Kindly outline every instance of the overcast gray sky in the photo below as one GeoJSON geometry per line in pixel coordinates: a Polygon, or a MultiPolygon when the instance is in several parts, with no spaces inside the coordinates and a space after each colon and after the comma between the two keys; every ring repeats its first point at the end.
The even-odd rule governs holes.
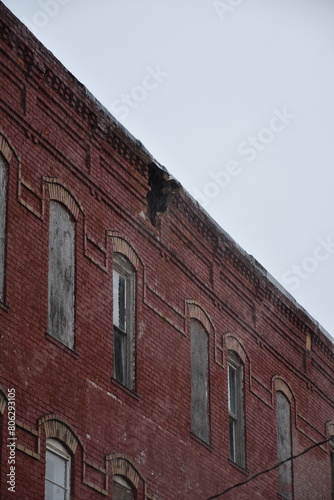
{"type": "Polygon", "coordinates": [[[334,333],[334,209],[333,187],[334,163],[334,0],[7,0],[3,1],[56,56],[183,185],[204,207],[207,211],[246,251],[257,259],[333,337],[334,333]]]}

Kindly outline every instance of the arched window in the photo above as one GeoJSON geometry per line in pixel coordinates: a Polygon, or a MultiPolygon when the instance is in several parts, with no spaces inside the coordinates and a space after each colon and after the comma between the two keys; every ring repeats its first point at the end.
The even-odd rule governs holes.
{"type": "Polygon", "coordinates": [[[48,295],[48,333],[70,348],[74,347],[74,286],[75,264],[75,224],[72,219],[70,214],[62,204],[56,201],[50,201],[50,208],[49,237],[49,272],[48,295]]]}
{"type": "MultiPolygon", "coordinates": [[[[277,438],[277,454],[279,462],[283,461],[292,456],[291,431],[291,417],[290,402],[282,391],[276,391],[276,416],[277,438]]],[[[282,497],[288,500],[293,500],[293,494],[292,467],[292,461],[289,461],[279,467],[278,474],[279,487],[278,492],[282,497]]]]}
{"type": "Polygon", "coordinates": [[[245,450],[244,427],[244,413],[243,409],[244,395],[244,389],[243,374],[244,376],[243,364],[238,355],[233,351],[228,351],[228,402],[229,424],[229,452],[230,460],[242,467],[245,467],[245,450]]]}
{"type": "Polygon", "coordinates": [[[70,500],[70,482],[71,460],[71,456],[63,445],[57,440],[49,438],[46,443],[46,459],[45,482],[45,500],[70,500]]]}
{"type": "Polygon", "coordinates": [[[0,301],[4,301],[4,295],[5,261],[5,245],[6,223],[7,192],[7,169],[5,161],[2,155],[0,153],[0,301]]]}
{"type": "Polygon", "coordinates": [[[113,260],[113,315],[114,337],[114,378],[122,384],[130,389],[134,389],[134,331],[135,309],[135,271],[128,259],[119,253],[115,253],[113,260]]]}
{"type": "Polygon", "coordinates": [[[115,500],[135,500],[135,491],[132,485],[122,476],[118,475],[114,475],[113,477],[112,490],[112,499],[115,500]]]}
{"type": "Polygon", "coordinates": [[[190,326],[191,340],[191,398],[192,408],[191,429],[194,434],[205,442],[209,443],[209,415],[208,408],[209,404],[208,391],[208,335],[200,323],[192,318],[190,326]]]}

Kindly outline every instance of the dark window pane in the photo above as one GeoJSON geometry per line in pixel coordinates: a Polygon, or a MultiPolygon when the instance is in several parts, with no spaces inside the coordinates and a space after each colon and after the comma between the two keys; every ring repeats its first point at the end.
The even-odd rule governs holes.
{"type": "Polygon", "coordinates": [[[229,411],[234,415],[236,415],[237,411],[236,406],[236,368],[233,366],[229,365],[229,395],[229,411]]]}
{"type": "Polygon", "coordinates": [[[243,395],[244,391],[243,384],[243,365],[237,356],[233,351],[228,351],[228,399],[229,423],[230,459],[242,467],[245,467],[245,450],[244,427],[243,404],[243,395]]]}
{"type": "Polygon", "coordinates": [[[236,435],[236,424],[235,420],[231,417],[229,417],[229,430],[230,450],[230,458],[232,461],[236,461],[236,435]]]}
{"type": "Polygon", "coordinates": [[[115,269],[113,272],[113,324],[118,327],[119,327],[119,295],[118,297],[119,289],[119,285],[118,287],[119,279],[119,274],[115,269]]]}
{"type": "Polygon", "coordinates": [[[126,306],[127,308],[126,299],[126,279],[123,275],[119,275],[118,290],[118,307],[119,315],[118,324],[119,328],[123,331],[126,331],[126,306]]]}
{"type": "Polygon", "coordinates": [[[127,340],[127,336],[115,326],[114,331],[114,354],[115,376],[116,380],[125,385],[127,384],[127,340]]]}

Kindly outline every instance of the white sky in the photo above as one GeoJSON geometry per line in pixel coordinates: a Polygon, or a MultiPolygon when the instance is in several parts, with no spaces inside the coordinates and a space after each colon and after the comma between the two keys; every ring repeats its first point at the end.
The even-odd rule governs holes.
{"type": "Polygon", "coordinates": [[[334,0],[5,0],[4,4],[12,10],[54,54],[119,120],[194,197],[199,197],[208,212],[242,247],[265,267],[330,334],[334,335],[334,202],[333,194],[334,134],[334,0]]]}

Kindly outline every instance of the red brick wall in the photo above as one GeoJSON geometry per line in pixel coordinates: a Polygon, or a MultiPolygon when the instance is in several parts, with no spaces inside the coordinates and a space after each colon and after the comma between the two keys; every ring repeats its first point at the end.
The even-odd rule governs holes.
{"type": "MultiPolygon", "coordinates": [[[[126,472],[138,483],[138,498],[202,500],[276,463],[275,389],[289,393],[292,417],[292,449],[294,454],[328,437],[334,417],[333,390],[333,345],[312,321],[267,278],[266,273],[232,242],[190,199],[179,185],[170,185],[167,174],[163,174],[169,194],[166,209],[154,228],[148,217],[149,170],[154,159],[87,94],[84,87],[0,4],[0,56],[1,60],[0,99],[0,148],[5,156],[10,151],[7,218],[5,302],[0,306],[0,408],[2,415],[1,498],[12,498],[7,490],[8,452],[6,447],[8,414],[5,397],[9,387],[16,390],[16,496],[21,499],[42,499],[44,494],[45,442],[53,428],[62,442],[73,444],[72,498],[76,499],[111,498],[112,473],[126,472]],[[76,215],[75,350],[70,350],[47,335],[49,199],[61,199],[76,215]],[[122,247],[130,248],[137,264],[136,303],[136,390],[131,392],[113,380],[112,281],[112,252],[122,247]],[[190,315],[203,322],[209,334],[209,360],[210,446],[191,435],[190,324],[190,315]],[[227,400],[227,349],[237,350],[244,358],[246,471],[229,462],[229,446],[227,400]],[[307,339],[312,339],[311,349],[307,349],[307,339]]],[[[294,462],[294,491],[296,500],[330,499],[330,457],[328,444],[315,449],[294,462]]],[[[278,471],[270,472],[222,497],[228,499],[277,499],[278,471]]]]}

